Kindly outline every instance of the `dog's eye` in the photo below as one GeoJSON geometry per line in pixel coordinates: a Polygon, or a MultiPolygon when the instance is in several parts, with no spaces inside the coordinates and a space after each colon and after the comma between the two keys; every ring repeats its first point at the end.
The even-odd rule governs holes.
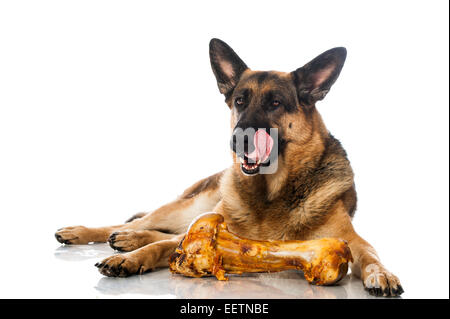
{"type": "Polygon", "coordinates": [[[277,107],[281,104],[281,102],[277,100],[273,100],[272,102],[272,106],[277,107]]]}
{"type": "Polygon", "coordinates": [[[235,99],[235,104],[240,106],[244,104],[244,101],[242,97],[239,97],[235,99]]]}

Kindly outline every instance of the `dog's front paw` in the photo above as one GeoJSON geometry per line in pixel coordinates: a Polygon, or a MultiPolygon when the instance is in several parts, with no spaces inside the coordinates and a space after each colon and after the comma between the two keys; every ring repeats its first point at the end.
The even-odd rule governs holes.
{"type": "Polygon", "coordinates": [[[87,244],[89,243],[88,236],[88,228],[83,226],[74,226],[70,227],[65,227],[60,229],[55,233],[55,237],[57,241],[63,244],[87,244]]]}
{"type": "Polygon", "coordinates": [[[109,257],[100,262],[96,263],[95,265],[99,270],[100,273],[106,276],[111,277],[127,277],[131,275],[138,274],[142,274],[152,269],[146,269],[139,260],[139,259],[129,254],[118,254],[109,257]]]}
{"type": "Polygon", "coordinates": [[[383,267],[383,266],[376,264],[370,264],[365,267],[363,274],[363,281],[365,289],[372,295],[379,296],[397,296],[401,295],[404,291],[402,287],[398,278],[383,267]]]}

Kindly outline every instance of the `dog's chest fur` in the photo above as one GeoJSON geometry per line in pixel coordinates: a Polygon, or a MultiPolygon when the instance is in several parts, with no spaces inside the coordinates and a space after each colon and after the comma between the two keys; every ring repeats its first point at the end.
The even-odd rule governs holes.
{"type": "Polygon", "coordinates": [[[307,239],[313,237],[314,228],[320,225],[327,216],[327,207],[341,197],[347,201],[348,213],[352,216],[355,209],[356,201],[353,184],[353,173],[344,151],[338,141],[331,137],[325,150],[317,159],[299,167],[291,164],[278,183],[275,196],[267,181],[267,176],[261,175],[249,177],[243,176],[236,164],[227,170],[221,180],[221,186],[223,214],[231,231],[248,238],[261,240],[268,239],[307,239]]]}

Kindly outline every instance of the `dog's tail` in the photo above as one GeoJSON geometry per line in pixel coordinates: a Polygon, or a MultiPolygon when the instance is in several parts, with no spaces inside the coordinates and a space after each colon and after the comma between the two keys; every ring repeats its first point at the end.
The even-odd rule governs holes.
{"type": "Polygon", "coordinates": [[[133,216],[128,219],[127,219],[125,223],[128,223],[136,219],[138,219],[143,217],[148,213],[144,212],[139,213],[133,215],[133,216]]]}

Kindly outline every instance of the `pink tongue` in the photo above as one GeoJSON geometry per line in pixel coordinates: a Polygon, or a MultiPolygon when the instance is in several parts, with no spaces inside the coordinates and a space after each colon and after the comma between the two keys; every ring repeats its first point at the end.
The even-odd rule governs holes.
{"type": "Polygon", "coordinates": [[[273,147],[274,142],[271,136],[263,129],[259,129],[254,136],[254,142],[255,150],[250,154],[245,154],[248,158],[253,160],[256,163],[259,159],[261,163],[266,161],[270,154],[273,147]]]}

